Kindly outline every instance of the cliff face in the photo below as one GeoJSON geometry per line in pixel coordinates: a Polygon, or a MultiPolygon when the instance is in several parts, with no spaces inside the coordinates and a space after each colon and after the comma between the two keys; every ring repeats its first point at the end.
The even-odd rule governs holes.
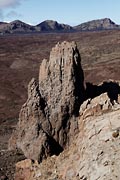
{"type": "Polygon", "coordinates": [[[28,87],[28,98],[26,102],[22,107],[19,117],[19,121],[16,130],[13,134],[10,140],[9,145],[10,149],[20,148],[24,153],[27,158],[29,158],[40,161],[45,158],[54,154],[58,155],[66,146],[70,145],[72,141],[74,136],[78,131],[78,124],[77,117],[79,113],[80,104],[83,102],[84,93],[84,89],[83,82],[84,81],[83,72],[81,66],[81,60],[79,52],[75,43],[74,42],[68,43],[69,42],[64,42],[57,45],[52,49],[49,60],[43,60],[43,61],[40,67],[39,79],[39,83],[36,83],[35,79],[32,79],[28,87]]]}

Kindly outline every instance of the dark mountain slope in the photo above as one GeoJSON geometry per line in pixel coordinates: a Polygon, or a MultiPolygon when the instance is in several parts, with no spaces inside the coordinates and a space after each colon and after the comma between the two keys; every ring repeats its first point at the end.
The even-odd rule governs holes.
{"type": "Polygon", "coordinates": [[[103,18],[105,19],[94,20],[84,23],[81,24],[73,27],[69,25],[65,24],[61,24],[56,21],[51,20],[47,20],[42,22],[39,24],[35,26],[30,25],[23,22],[19,20],[16,20],[9,23],[1,22],[0,23],[0,32],[1,34],[5,34],[24,33],[34,33],[43,32],[41,33],[48,32],[68,32],[85,31],[90,31],[107,30],[120,29],[120,26],[114,23],[111,19],[107,18],[103,18]]]}
{"type": "Polygon", "coordinates": [[[0,31],[3,33],[19,33],[17,32],[21,33],[26,32],[31,32],[35,30],[35,28],[34,27],[19,20],[16,20],[9,23],[3,25],[5,26],[0,26],[0,31]]]}
{"type": "Polygon", "coordinates": [[[94,20],[84,23],[81,24],[74,27],[75,30],[80,31],[87,31],[100,30],[119,29],[120,28],[119,25],[115,24],[112,20],[108,18],[103,18],[105,19],[94,20]]]}
{"type": "Polygon", "coordinates": [[[36,26],[36,30],[44,32],[45,31],[68,31],[72,30],[72,27],[68,25],[64,24],[61,24],[56,21],[51,20],[48,20],[44,21],[36,26]]]}

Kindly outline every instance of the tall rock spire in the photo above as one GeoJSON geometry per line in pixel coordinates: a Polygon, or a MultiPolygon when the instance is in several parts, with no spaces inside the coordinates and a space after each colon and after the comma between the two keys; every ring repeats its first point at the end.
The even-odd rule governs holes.
{"type": "Polygon", "coordinates": [[[36,159],[40,161],[45,158],[49,155],[55,154],[59,154],[65,147],[71,143],[73,136],[77,133],[78,129],[77,118],[79,111],[80,105],[83,101],[84,95],[84,79],[83,72],[81,66],[81,60],[80,55],[75,42],[63,42],[60,44],[58,43],[51,51],[49,60],[44,59],[40,67],[39,78],[39,85],[33,78],[31,81],[28,88],[28,99],[22,108],[20,113],[19,120],[16,131],[12,136],[10,140],[9,147],[12,148],[14,144],[15,147],[22,149],[27,158],[36,159]]]}

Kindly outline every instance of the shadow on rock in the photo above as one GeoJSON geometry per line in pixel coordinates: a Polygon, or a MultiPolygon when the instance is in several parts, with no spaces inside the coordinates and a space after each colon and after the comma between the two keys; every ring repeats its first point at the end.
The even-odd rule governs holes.
{"type": "Polygon", "coordinates": [[[87,82],[86,85],[86,99],[90,98],[92,99],[106,92],[107,92],[108,97],[109,97],[112,104],[113,104],[115,100],[117,103],[118,99],[118,95],[120,94],[120,87],[118,83],[117,82],[113,82],[111,81],[109,82],[103,82],[103,84],[96,86],[98,85],[94,85],[91,83],[87,82]]]}

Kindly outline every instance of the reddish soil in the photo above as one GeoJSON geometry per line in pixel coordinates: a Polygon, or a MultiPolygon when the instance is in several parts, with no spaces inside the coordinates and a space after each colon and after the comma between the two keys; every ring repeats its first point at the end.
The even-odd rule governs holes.
{"type": "Polygon", "coordinates": [[[98,83],[101,81],[111,79],[119,79],[120,75],[119,66],[120,68],[120,31],[105,31],[101,32],[90,32],[66,34],[46,34],[10,36],[4,36],[0,37],[0,98],[0,122],[2,120],[14,118],[18,117],[18,114],[21,106],[25,101],[27,97],[27,87],[28,83],[32,77],[38,77],[39,66],[43,58],[48,58],[51,49],[58,41],[60,42],[66,40],[70,41],[72,40],[76,41],[81,54],[82,64],[84,70],[85,76],[85,80],[91,82],[98,83]]]}

